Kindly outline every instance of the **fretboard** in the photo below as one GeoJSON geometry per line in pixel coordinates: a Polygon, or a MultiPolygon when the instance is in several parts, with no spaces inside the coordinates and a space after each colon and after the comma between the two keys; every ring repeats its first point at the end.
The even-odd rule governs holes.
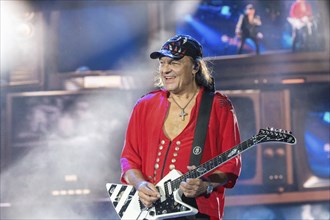
{"type": "Polygon", "coordinates": [[[239,144],[223,153],[204,163],[200,165],[194,169],[189,171],[181,176],[171,181],[172,188],[173,190],[177,190],[178,189],[181,182],[184,181],[189,178],[199,178],[218,167],[222,164],[226,162],[236,156],[242,153],[242,152],[255,145],[256,143],[255,137],[253,137],[239,144]]]}

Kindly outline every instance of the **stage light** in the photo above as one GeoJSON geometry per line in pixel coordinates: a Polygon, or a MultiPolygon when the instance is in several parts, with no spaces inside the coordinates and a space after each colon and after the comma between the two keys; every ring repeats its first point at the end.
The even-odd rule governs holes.
{"type": "Polygon", "coordinates": [[[71,195],[69,196],[76,195],[87,195],[91,193],[91,190],[89,189],[70,189],[68,190],[55,190],[51,192],[51,195],[54,196],[64,196],[71,195]]]}
{"type": "Polygon", "coordinates": [[[22,23],[18,24],[16,31],[17,32],[19,37],[22,38],[31,38],[34,34],[34,26],[30,23],[29,23],[25,22],[27,23],[22,23]]]}
{"type": "Polygon", "coordinates": [[[50,193],[54,196],[59,196],[60,194],[60,192],[56,190],[54,191],[53,191],[50,193]]]}
{"type": "Polygon", "coordinates": [[[219,36],[219,34],[214,30],[203,22],[197,20],[190,16],[189,21],[190,26],[192,27],[204,38],[208,45],[213,46],[218,46],[219,36]]]}
{"type": "Polygon", "coordinates": [[[284,84],[300,84],[305,82],[305,79],[301,78],[294,78],[292,79],[284,79],[281,81],[283,85],[284,84]]]}
{"type": "Polygon", "coordinates": [[[226,43],[227,42],[229,41],[229,37],[226,35],[222,35],[221,38],[222,42],[226,43]]]}
{"type": "Polygon", "coordinates": [[[222,6],[221,9],[220,13],[222,13],[220,14],[228,18],[229,17],[231,16],[230,7],[231,6],[222,6]]]}
{"type": "Polygon", "coordinates": [[[73,190],[68,190],[68,195],[74,195],[75,193],[75,191],[73,190]]]}
{"type": "Polygon", "coordinates": [[[83,191],[83,194],[87,195],[88,193],[89,195],[91,191],[88,189],[83,189],[82,193],[83,191]]]}
{"type": "Polygon", "coordinates": [[[83,192],[81,189],[76,189],[75,192],[76,195],[80,195],[84,193],[83,192]]]}
{"type": "Polygon", "coordinates": [[[78,180],[78,176],[76,175],[65,175],[64,179],[65,179],[66,182],[76,182],[78,180]]]}
{"type": "Polygon", "coordinates": [[[191,15],[189,14],[187,14],[184,18],[184,20],[188,23],[192,22],[193,20],[191,15]]]}
{"type": "Polygon", "coordinates": [[[62,190],[58,193],[61,195],[67,195],[67,191],[66,190],[62,190]]]}
{"type": "Polygon", "coordinates": [[[325,112],[323,116],[323,120],[328,123],[330,123],[330,112],[325,112]]]}

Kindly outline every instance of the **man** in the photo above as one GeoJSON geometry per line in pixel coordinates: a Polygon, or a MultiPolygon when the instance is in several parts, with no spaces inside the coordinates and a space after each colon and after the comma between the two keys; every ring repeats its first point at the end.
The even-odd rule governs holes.
{"type": "Polygon", "coordinates": [[[250,38],[255,44],[256,50],[256,55],[260,54],[259,43],[259,39],[263,38],[261,33],[257,31],[257,27],[262,25],[260,17],[256,15],[255,10],[255,9],[251,3],[246,6],[245,13],[241,15],[240,16],[236,26],[236,31],[235,29],[236,36],[240,38],[240,43],[239,47],[238,54],[241,54],[243,50],[245,43],[246,39],[250,38]]]}
{"type": "MultiPolygon", "coordinates": [[[[189,164],[197,118],[203,92],[214,92],[213,80],[203,60],[202,47],[195,39],[187,35],[177,35],[165,42],[160,51],[151,53],[150,58],[159,60],[159,78],[163,88],[148,94],[140,99],[134,108],[127,130],[125,143],[121,157],[122,175],[122,182],[133,185],[137,189],[140,200],[146,207],[151,207],[161,196],[155,186],[167,173],[174,169],[184,173],[193,168],[189,164]]],[[[240,173],[241,165],[241,159],[239,155],[208,174],[206,179],[188,179],[180,184],[180,189],[183,193],[183,201],[197,207],[199,213],[194,217],[206,219],[222,219],[224,204],[224,189],[233,187],[240,173]]],[[[217,92],[214,95],[208,130],[201,162],[202,163],[218,155],[236,145],[240,142],[238,126],[233,107],[227,97],[217,92]]]]}
{"type": "Polygon", "coordinates": [[[290,12],[290,16],[288,19],[292,27],[292,50],[294,53],[297,49],[297,43],[300,42],[300,49],[303,50],[308,50],[309,48],[309,43],[312,33],[312,25],[313,27],[312,18],[312,10],[311,5],[304,0],[297,0],[291,5],[290,12]]]}

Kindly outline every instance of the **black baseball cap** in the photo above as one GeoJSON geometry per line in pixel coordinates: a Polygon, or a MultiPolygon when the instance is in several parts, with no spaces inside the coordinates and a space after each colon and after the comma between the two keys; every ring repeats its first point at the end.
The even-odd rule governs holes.
{"type": "Polygon", "coordinates": [[[149,55],[151,59],[156,59],[164,56],[169,57],[175,59],[180,59],[184,57],[185,56],[189,56],[193,58],[194,59],[203,57],[201,44],[195,39],[188,35],[179,34],[181,35],[176,35],[168,40],[162,47],[159,51],[153,52],[149,55]]]}

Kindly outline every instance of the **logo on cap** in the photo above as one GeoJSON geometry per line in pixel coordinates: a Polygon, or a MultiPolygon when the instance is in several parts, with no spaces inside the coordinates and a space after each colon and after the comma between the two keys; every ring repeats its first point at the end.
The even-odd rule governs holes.
{"type": "Polygon", "coordinates": [[[176,59],[180,59],[185,56],[190,56],[194,59],[203,57],[202,56],[202,47],[199,42],[190,36],[188,35],[176,35],[167,41],[162,47],[160,51],[157,51],[150,54],[151,59],[156,59],[165,56],[176,59]]]}

